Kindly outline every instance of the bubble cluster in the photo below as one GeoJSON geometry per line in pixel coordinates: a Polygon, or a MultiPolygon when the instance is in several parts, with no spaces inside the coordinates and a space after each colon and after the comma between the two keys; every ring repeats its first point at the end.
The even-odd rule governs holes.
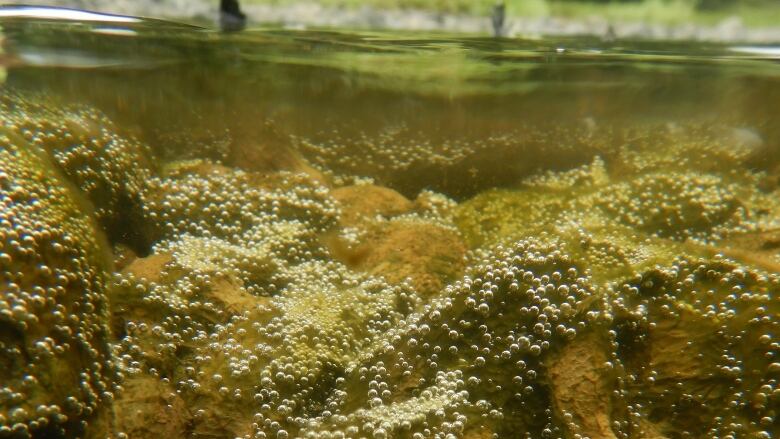
{"type": "Polygon", "coordinates": [[[780,399],[777,366],[780,343],[777,339],[780,309],[776,296],[780,287],[780,277],[777,273],[767,274],[721,258],[709,259],[679,258],[667,267],[651,270],[635,279],[616,284],[611,299],[617,322],[616,329],[620,341],[619,350],[626,368],[628,408],[634,429],[642,430],[640,420],[664,420],[654,428],[665,434],[695,437],[771,437],[776,431],[776,420],[780,399]]]}
{"type": "Polygon", "coordinates": [[[356,175],[373,178],[380,184],[391,187],[406,195],[415,195],[423,190],[432,189],[457,197],[474,194],[492,187],[510,184],[540,168],[563,169],[583,163],[596,152],[601,151],[613,134],[603,130],[601,137],[594,136],[591,131],[578,126],[551,125],[542,127],[515,121],[510,129],[489,132],[479,127],[480,134],[472,136],[454,136],[450,133],[423,131],[401,124],[368,133],[360,127],[340,127],[312,136],[290,135],[291,144],[313,166],[325,174],[340,178],[349,178],[356,175]]]}
{"type": "Polygon", "coordinates": [[[97,218],[110,233],[120,235],[128,233],[128,225],[139,220],[140,195],[151,172],[150,152],[146,146],[131,138],[117,134],[117,129],[109,118],[93,107],[61,103],[51,96],[23,94],[4,89],[0,94],[0,112],[5,127],[13,131],[35,147],[46,151],[53,161],[65,175],[93,204],[97,218]]]}
{"type": "Polygon", "coordinates": [[[339,211],[325,186],[305,175],[281,172],[268,175],[238,171],[208,162],[196,161],[171,163],[163,176],[150,179],[143,194],[143,215],[147,220],[147,234],[154,243],[164,238],[174,238],[184,233],[200,236],[224,239],[231,243],[244,245],[247,239],[252,239],[252,232],[247,233],[250,228],[262,233],[262,225],[269,225],[284,219],[297,222],[313,231],[326,231],[336,220],[339,211]]]}
{"type": "Polygon", "coordinates": [[[644,175],[627,183],[610,186],[600,197],[604,202],[599,205],[613,216],[633,227],[651,234],[682,240],[693,237],[704,239],[711,238],[717,229],[727,231],[736,227],[746,219],[747,214],[737,199],[738,188],[725,182],[717,176],[709,175],[675,174],[668,173],[644,175]]]}
{"type": "Polygon", "coordinates": [[[767,192],[758,188],[763,175],[746,170],[735,173],[731,164],[711,168],[709,173],[702,173],[697,169],[681,170],[661,172],[657,169],[662,158],[671,151],[689,151],[692,145],[681,144],[676,148],[625,151],[613,162],[606,162],[597,155],[592,163],[562,172],[549,171],[524,179],[520,190],[497,189],[486,191],[463,203],[456,209],[455,220],[471,247],[485,247],[545,232],[558,236],[568,236],[564,243],[567,251],[585,261],[599,280],[614,280],[616,276],[629,276],[685,253],[710,254],[718,252],[712,247],[727,238],[776,230],[780,224],[777,188],[767,192]]]}
{"type": "Polygon", "coordinates": [[[268,300],[257,297],[247,307],[230,310],[219,324],[200,319],[206,289],[214,290],[219,278],[227,275],[235,259],[211,264],[212,269],[187,267],[175,258],[169,261],[164,271],[193,270],[148,286],[144,301],[160,300],[148,309],[169,309],[162,323],[132,321],[133,332],[123,340],[123,350],[135,374],[151,370],[171,378],[193,413],[196,433],[215,428],[214,417],[235,420],[223,433],[253,437],[389,437],[399,434],[445,436],[480,427],[485,422],[496,428],[496,421],[514,418],[533,409],[540,417],[533,429],[559,428],[539,395],[546,393],[544,358],[551,351],[575,338],[577,333],[607,318],[596,306],[593,287],[569,258],[555,251],[553,245],[523,241],[511,249],[500,249],[425,304],[408,288],[390,286],[380,280],[353,273],[339,263],[315,261],[291,264],[280,259],[278,269],[286,274],[287,284],[268,300]],[[132,351],[167,344],[172,353],[187,345],[188,352],[179,367],[134,355],[132,351]],[[209,273],[210,283],[197,280],[209,273]],[[142,341],[147,336],[158,340],[152,343],[142,341]],[[146,325],[146,336],[138,328],[146,325]]]}
{"type": "MultiPolygon", "coordinates": [[[[777,356],[778,275],[776,264],[737,248],[719,248],[720,242],[740,243],[738,237],[754,233],[770,236],[780,218],[776,189],[761,189],[762,174],[732,169],[740,151],[730,155],[711,148],[714,160],[701,167],[685,161],[683,151],[691,152],[695,146],[680,144],[655,151],[632,149],[610,163],[598,158],[590,165],[563,172],[549,172],[524,180],[521,189],[488,191],[459,206],[455,219],[473,246],[485,247],[545,233],[559,238],[558,248],[567,252],[584,267],[608,302],[602,310],[612,321],[601,349],[585,349],[568,361],[601,353],[576,369],[587,370],[588,364],[608,363],[607,369],[595,368],[590,388],[570,379],[568,387],[582,390],[578,398],[559,396],[566,375],[557,373],[552,386],[553,406],[562,418],[581,422],[568,430],[592,437],[772,437],[777,408],[777,378],[772,368],[777,356]],[[603,408],[587,416],[570,410],[584,405],[603,408]],[[611,388],[618,400],[603,399],[611,388]]],[[[571,350],[576,353],[580,345],[575,343],[571,350]]],[[[567,357],[567,348],[557,355],[567,357]]]]}
{"type": "Polygon", "coordinates": [[[94,220],[89,204],[70,188],[59,170],[42,149],[25,141],[16,130],[5,126],[0,131],[0,366],[0,436],[27,437],[33,432],[55,436],[83,432],[87,421],[96,418],[101,405],[114,399],[119,374],[110,351],[106,297],[106,285],[111,267],[106,245],[94,220]]]}
{"type": "Polygon", "coordinates": [[[599,301],[590,282],[567,256],[556,251],[553,245],[531,241],[520,241],[511,248],[501,248],[470,269],[462,279],[452,284],[380,338],[378,354],[357,364],[350,370],[331,398],[332,416],[311,420],[299,434],[302,438],[314,431],[313,437],[380,437],[401,435],[411,437],[457,437],[486,423],[495,434],[506,435],[520,422],[527,437],[536,437],[546,430],[561,435],[561,426],[554,419],[547,399],[547,370],[542,359],[577,337],[578,332],[606,321],[607,316],[599,310],[599,301]]]}
{"type": "Polygon", "coordinates": [[[744,143],[728,148],[728,135],[691,127],[668,126],[661,132],[597,134],[595,127],[497,136],[480,144],[420,142],[402,128],[352,146],[331,135],[328,146],[298,138],[297,150],[333,179],[289,170],[250,172],[199,158],[147,166],[147,148],[118,134],[102,114],[85,107],[52,108],[41,102],[4,94],[0,149],[0,366],[0,435],[53,436],[292,438],[520,438],[773,437],[780,400],[780,363],[777,253],[770,244],[758,257],[737,246],[747,236],[769,237],[780,225],[779,188],[760,185],[767,175],[745,169],[755,148],[744,143]],[[551,143],[558,136],[560,151],[580,151],[529,176],[529,163],[507,164],[505,177],[522,175],[510,189],[471,185],[506,154],[551,143]],[[419,188],[442,179],[464,188],[444,194],[419,188]],[[124,249],[118,224],[132,232],[134,249],[124,249]],[[379,185],[409,178],[415,181],[394,188],[379,185]],[[459,204],[450,197],[482,191],[459,204]],[[622,145],[603,145],[605,139],[621,138],[622,145]]]}

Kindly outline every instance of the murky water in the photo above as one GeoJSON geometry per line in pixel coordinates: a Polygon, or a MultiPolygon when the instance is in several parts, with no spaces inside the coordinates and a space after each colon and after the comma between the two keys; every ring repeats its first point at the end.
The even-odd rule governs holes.
{"type": "Polygon", "coordinates": [[[444,35],[265,30],[226,35],[163,22],[38,10],[0,9],[0,233],[0,437],[227,438],[770,438],[776,436],[780,394],[780,112],[778,48],[585,40],[500,40],[444,35]]]}

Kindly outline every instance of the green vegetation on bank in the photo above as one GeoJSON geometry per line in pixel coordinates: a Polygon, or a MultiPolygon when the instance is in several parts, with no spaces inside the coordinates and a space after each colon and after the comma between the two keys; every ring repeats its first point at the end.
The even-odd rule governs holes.
{"type": "MultiPolygon", "coordinates": [[[[506,0],[507,17],[553,17],[586,19],[592,17],[606,18],[616,21],[631,21],[667,24],[715,24],[729,17],[738,17],[745,25],[754,27],[773,26],[780,22],[780,3],[772,0],[506,0]]],[[[370,7],[381,9],[416,9],[446,13],[456,13],[480,15],[488,15],[497,0],[317,0],[316,2],[326,6],[351,8],[370,7]]],[[[282,5],[289,2],[283,0],[243,0],[248,4],[257,4],[266,3],[282,5]]]]}

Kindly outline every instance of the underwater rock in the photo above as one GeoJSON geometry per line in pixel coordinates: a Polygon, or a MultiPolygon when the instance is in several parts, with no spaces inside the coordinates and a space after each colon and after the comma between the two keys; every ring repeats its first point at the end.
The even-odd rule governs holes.
{"type": "Polygon", "coordinates": [[[0,129],[0,272],[0,420],[0,435],[53,437],[63,435],[79,435],[114,396],[119,375],[109,348],[108,309],[106,301],[106,285],[112,266],[107,244],[92,216],[92,207],[65,178],[55,163],[47,157],[45,150],[27,143],[15,129],[0,129]]]}
{"type": "Polygon", "coordinates": [[[198,269],[182,277],[171,277],[167,288],[156,287],[145,295],[151,308],[165,314],[152,322],[140,319],[140,313],[127,323],[135,331],[121,341],[129,356],[139,361],[137,373],[143,368],[174,377],[174,382],[193,417],[192,437],[207,437],[215,434],[221,437],[239,437],[252,432],[252,425],[266,416],[277,425],[291,414],[306,412],[319,404],[323,395],[349,362],[374,348],[371,342],[388,323],[397,321],[401,314],[395,309],[412,308],[402,304],[413,299],[403,291],[372,280],[364,280],[333,264],[308,263],[303,266],[286,268],[292,277],[288,286],[271,299],[248,294],[243,285],[231,286],[218,280],[207,281],[204,270],[198,269]],[[162,364],[146,354],[157,345],[167,345],[177,360],[162,364]],[[227,318],[209,322],[203,311],[224,305],[227,318]],[[153,330],[138,334],[142,324],[153,330]],[[273,404],[275,410],[264,409],[269,404],[273,404]]]}
{"type": "Polygon", "coordinates": [[[8,90],[3,90],[0,94],[0,118],[7,129],[22,137],[33,146],[45,150],[65,176],[94,204],[95,214],[111,240],[131,245],[137,241],[136,230],[140,221],[141,205],[140,196],[145,187],[146,181],[152,174],[151,154],[147,147],[134,139],[119,135],[117,127],[101,112],[91,107],[62,104],[45,95],[26,97],[8,90]]]}
{"type": "MultiPolygon", "coordinates": [[[[218,271],[219,265],[207,270],[208,262],[194,268],[186,259],[192,255],[181,254],[193,248],[203,250],[199,245],[184,243],[171,252],[155,254],[136,260],[117,277],[110,297],[114,332],[122,336],[117,342],[123,349],[132,347],[134,362],[125,368],[135,374],[140,366],[168,377],[173,376],[181,362],[182,345],[170,337],[163,329],[169,326],[181,324],[181,318],[189,325],[202,331],[209,330],[216,325],[228,322],[236,316],[250,315],[256,317],[259,309],[268,299],[248,293],[240,278],[242,264],[231,270],[218,271]]],[[[257,261],[247,260],[243,268],[250,266],[258,269],[257,261]]],[[[225,256],[232,263],[237,262],[225,256]]],[[[261,271],[252,274],[257,277],[261,271]]]]}
{"type": "Polygon", "coordinates": [[[163,276],[164,267],[173,260],[173,256],[167,253],[155,254],[142,258],[138,258],[134,260],[122,270],[123,273],[151,283],[159,283],[163,276]]]}
{"type": "MultiPolygon", "coordinates": [[[[331,259],[319,236],[334,229],[335,213],[326,227],[316,219],[336,202],[328,195],[307,212],[298,198],[269,219],[255,215],[236,228],[188,229],[185,225],[201,222],[194,205],[181,219],[182,228],[157,243],[156,252],[165,263],[157,285],[134,277],[119,280],[149,314],[128,315],[119,351],[128,373],[168,376],[193,417],[192,436],[323,437],[447,437],[661,437],[681,431],[696,435],[741,428],[760,434],[772,423],[775,386],[772,377],[776,305],[767,302],[779,280],[730,262],[714,262],[689,274],[684,263],[660,270],[678,255],[695,256],[713,251],[707,245],[665,239],[610,219],[592,203],[613,178],[597,160],[591,166],[527,180],[520,191],[491,191],[482,205],[485,223],[446,202],[431,204],[430,212],[455,208],[461,223],[475,227],[482,241],[469,258],[471,265],[461,277],[455,260],[441,265],[452,272],[440,277],[436,260],[458,248],[465,249],[458,234],[444,219],[411,214],[362,221],[358,245],[364,248],[354,267],[367,271],[362,275],[331,259]],[[733,372],[735,355],[753,367],[725,386],[717,378],[733,372]],[[736,353],[740,334],[749,334],[762,349],[736,353]],[[757,304],[751,312],[729,313],[727,304],[736,300],[757,304]],[[531,198],[539,200],[538,223],[525,220],[531,198]],[[689,411],[710,403],[709,388],[721,399],[696,412],[695,428],[689,411]],[[758,410],[745,416],[746,394],[758,410]],[[709,291],[726,302],[708,303],[709,291]],[[579,195],[571,204],[563,202],[571,191],[579,195]],[[698,310],[688,324],[689,305],[698,310]],[[751,320],[749,331],[737,315],[751,320]],[[730,421],[719,419],[716,413],[729,413],[730,421]]],[[[227,169],[191,171],[192,182],[236,176],[227,169]]],[[[249,175],[257,194],[279,186],[279,180],[249,175]]],[[[222,202],[242,199],[228,184],[218,185],[222,202]]]]}
{"type": "Polygon", "coordinates": [[[458,205],[455,210],[455,223],[463,235],[466,242],[470,248],[490,248],[504,241],[509,242],[513,239],[522,237],[527,234],[536,233],[540,229],[551,225],[565,207],[565,199],[557,194],[548,194],[527,190],[518,190],[497,189],[486,191],[458,205]]]}
{"type": "Polygon", "coordinates": [[[494,245],[544,233],[565,238],[566,251],[588,264],[596,281],[608,281],[630,276],[684,254],[701,256],[713,254],[712,245],[730,236],[739,236],[747,233],[765,233],[777,229],[780,222],[780,206],[777,201],[778,192],[766,193],[754,189],[759,175],[748,174],[735,179],[729,170],[724,175],[683,172],[670,174],[642,173],[636,169],[630,175],[624,175],[626,165],[655,167],[654,155],[647,152],[647,156],[633,155],[623,162],[607,164],[597,157],[592,164],[563,172],[547,172],[524,180],[518,190],[498,189],[487,191],[456,206],[455,221],[471,248],[489,248],[494,245]]]}
{"type": "Polygon", "coordinates": [[[465,257],[466,249],[457,231],[439,212],[448,208],[446,199],[440,200],[433,193],[423,194],[420,202],[412,202],[394,190],[371,184],[358,184],[334,189],[331,193],[341,208],[339,222],[341,227],[339,235],[329,234],[324,240],[333,256],[355,269],[383,277],[392,284],[398,284],[408,279],[419,294],[426,296],[436,293],[448,282],[460,277],[465,267],[465,257]],[[412,214],[413,208],[420,212],[412,214]]]}
{"type": "Polygon", "coordinates": [[[28,102],[29,114],[40,114],[36,133],[56,132],[76,140],[72,149],[14,127],[7,128],[0,185],[5,202],[29,229],[31,240],[14,228],[4,227],[0,261],[7,280],[1,358],[9,367],[0,428],[69,434],[82,432],[86,419],[94,436],[108,429],[131,436],[212,437],[491,437],[645,437],[769,435],[775,421],[778,399],[777,319],[774,231],[779,226],[777,188],[755,189],[762,175],[727,171],[725,163],[749,161],[748,151],[712,147],[707,169],[691,172],[685,146],[669,147],[665,158],[648,146],[608,152],[577,168],[527,176],[513,189],[491,189],[460,204],[426,189],[413,202],[391,188],[366,183],[332,189],[293,161],[283,165],[303,172],[248,172],[200,159],[163,164],[155,176],[145,165],[126,182],[107,184],[131,156],[132,145],[89,129],[102,115],[62,111],[64,129],[28,102]],[[89,216],[91,201],[99,207],[96,217],[108,226],[130,196],[139,248],[115,240],[113,257],[120,271],[110,282],[111,256],[89,216]],[[50,257],[37,241],[41,224],[51,240],[77,258],[50,257]],[[61,291],[26,273],[46,276],[46,269],[67,279],[61,291]],[[106,136],[100,154],[83,145],[91,134],[106,136]],[[21,313],[39,306],[63,317],[55,324],[35,312],[21,313]],[[88,294],[72,302],[56,302],[73,294],[74,277],[88,294]],[[19,374],[34,351],[33,381],[19,374]],[[121,364],[125,392],[116,395],[118,376],[112,359],[121,364]],[[32,298],[50,288],[54,298],[39,305],[32,298]],[[105,296],[110,299],[112,338],[107,323],[105,296]],[[57,365],[43,358],[49,344],[57,365]],[[46,338],[49,322],[60,333],[46,338]],[[22,199],[25,190],[46,195],[22,199]],[[19,258],[4,248],[22,248],[19,258]],[[83,373],[74,384],[72,367],[83,373]]]}
{"type": "Polygon", "coordinates": [[[264,123],[262,129],[258,132],[252,132],[251,136],[240,136],[231,143],[226,159],[227,163],[245,171],[263,173],[285,172],[308,175],[312,179],[323,184],[327,182],[326,176],[308,163],[306,159],[295,149],[291,147],[289,140],[285,139],[283,135],[279,133],[273,121],[269,120],[264,123]]]}
{"type": "Polygon", "coordinates": [[[340,223],[343,227],[356,226],[362,222],[374,220],[378,216],[388,218],[407,213],[412,210],[413,206],[412,202],[399,193],[391,189],[371,184],[360,184],[337,188],[331,191],[331,195],[339,204],[341,208],[340,223]]]}
{"type": "Polygon", "coordinates": [[[666,172],[662,174],[653,174],[643,175],[626,183],[609,186],[602,195],[597,195],[599,206],[623,223],[649,234],[681,240],[693,237],[704,239],[716,233],[718,229],[735,229],[743,219],[738,196],[739,189],[717,176],[694,174],[676,174],[666,172]]]}
{"type": "Polygon", "coordinates": [[[627,371],[627,397],[632,418],[653,421],[656,432],[671,437],[682,434],[698,437],[717,435],[726,436],[770,437],[780,393],[776,391],[777,373],[772,371],[772,363],[777,361],[780,306],[774,297],[780,289],[778,273],[768,274],[722,259],[703,259],[693,260],[682,258],[666,268],[649,271],[635,280],[622,284],[612,300],[618,335],[620,356],[627,371]]]}
{"type": "Polygon", "coordinates": [[[337,211],[335,201],[315,186],[312,190],[309,177],[284,174],[265,176],[192,163],[170,167],[163,179],[181,194],[158,204],[161,213],[177,213],[181,229],[172,229],[157,243],[153,256],[133,262],[116,281],[112,303],[116,326],[126,328],[126,335],[117,342],[124,366],[129,373],[169,376],[193,416],[192,437],[239,437],[251,433],[260,418],[276,425],[294,413],[304,413],[320,404],[323,394],[353,359],[377,349],[372,342],[390,323],[397,321],[415,306],[416,297],[403,287],[394,287],[365,275],[352,273],[341,264],[326,261],[318,236],[335,224],[337,211]],[[193,201],[178,213],[177,199],[193,201]],[[214,217],[214,209],[221,209],[226,215],[214,217]],[[264,407],[272,402],[275,408],[269,414],[264,407]],[[204,228],[188,226],[203,223],[204,228]],[[198,204],[205,198],[210,204],[198,204]]]}
{"type": "Polygon", "coordinates": [[[167,165],[164,176],[151,179],[143,196],[144,217],[148,219],[145,234],[152,243],[168,238],[174,239],[183,234],[224,239],[233,244],[243,244],[250,230],[262,231],[266,227],[271,227],[282,218],[300,223],[301,227],[311,231],[311,237],[300,237],[302,244],[316,240],[316,234],[327,230],[335,224],[338,211],[326,188],[306,175],[282,172],[273,174],[258,174],[235,170],[204,161],[196,160],[167,165]]]}
{"type": "Polygon", "coordinates": [[[613,390],[618,388],[616,371],[610,344],[606,339],[606,332],[601,327],[569,343],[549,358],[546,365],[548,372],[553,406],[558,417],[566,422],[567,426],[565,437],[614,438],[618,438],[612,429],[613,423],[613,411],[625,411],[625,407],[613,407],[626,404],[622,399],[615,400],[613,390]]]}
{"type": "Polygon", "coordinates": [[[304,437],[336,437],[361,435],[368,437],[422,437],[430,435],[490,434],[526,437],[560,434],[563,424],[555,419],[552,411],[545,360],[549,355],[576,339],[579,331],[604,320],[599,308],[601,303],[588,279],[581,275],[575,263],[551,245],[529,240],[501,249],[469,269],[462,279],[446,287],[398,325],[391,327],[376,340],[381,348],[352,367],[328,399],[331,416],[312,418],[296,435],[304,437]],[[488,431],[480,428],[487,423],[488,431]]]}
{"type": "Polygon", "coordinates": [[[482,249],[528,237],[551,236],[559,237],[560,248],[588,269],[595,283],[602,284],[638,273],[657,264],[673,259],[675,255],[690,252],[678,243],[668,240],[652,237],[615,221],[604,212],[594,207],[593,191],[603,186],[608,180],[603,171],[603,163],[597,160],[592,165],[564,173],[550,173],[525,182],[526,186],[518,190],[497,189],[485,192],[457,206],[454,213],[455,222],[472,249],[482,249]]]}
{"type": "Polygon", "coordinates": [[[376,223],[369,230],[355,251],[361,258],[355,266],[373,275],[384,277],[390,284],[398,284],[407,279],[411,279],[411,284],[417,292],[423,296],[429,296],[440,291],[443,286],[460,277],[465,267],[466,248],[457,231],[452,228],[420,219],[409,217],[376,223]]]}
{"type": "Polygon", "coordinates": [[[187,410],[182,400],[171,386],[161,382],[158,377],[148,376],[136,376],[123,381],[122,390],[113,405],[114,409],[113,426],[115,433],[114,437],[137,438],[141,439],[164,438],[172,439],[190,437],[190,425],[192,421],[192,416],[187,410]]]}

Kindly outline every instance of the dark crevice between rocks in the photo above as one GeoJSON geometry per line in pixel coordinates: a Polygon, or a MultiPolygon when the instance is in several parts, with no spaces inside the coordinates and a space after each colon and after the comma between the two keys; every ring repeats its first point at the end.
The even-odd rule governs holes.
{"type": "Polygon", "coordinates": [[[126,246],[132,250],[139,257],[144,257],[149,256],[152,252],[153,241],[144,231],[146,228],[144,219],[141,214],[142,210],[140,201],[126,193],[122,193],[116,204],[117,208],[117,212],[113,221],[107,221],[102,225],[112,246],[119,244],[126,246]]]}

